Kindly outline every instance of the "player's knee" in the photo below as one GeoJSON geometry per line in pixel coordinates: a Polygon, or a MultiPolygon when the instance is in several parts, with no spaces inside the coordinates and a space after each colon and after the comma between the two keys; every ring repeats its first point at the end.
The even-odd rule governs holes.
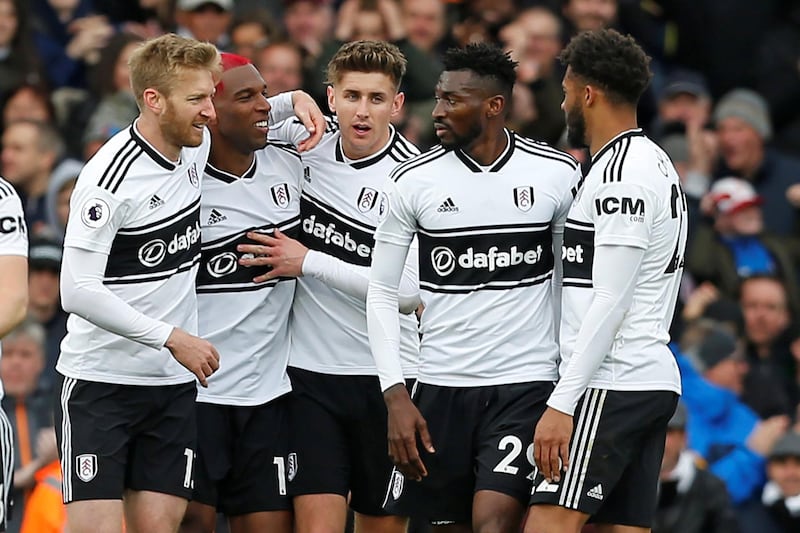
{"type": "Polygon", "coordinates": [[[531,507],[526,520],[524,528],[524,533],[580,533],[585,521],[578,516],[574,516],[568,513],[560,513],[557,508],[549,508],[542,506],[531,507]]]}
{"type": "Polygon", "coordinates": [[[473,533],[518,533],[520,530],[520,520],[517,516],[512,517],[503,513],[498,513],[485,517],[481,521],[473,520],[473,533]]]}

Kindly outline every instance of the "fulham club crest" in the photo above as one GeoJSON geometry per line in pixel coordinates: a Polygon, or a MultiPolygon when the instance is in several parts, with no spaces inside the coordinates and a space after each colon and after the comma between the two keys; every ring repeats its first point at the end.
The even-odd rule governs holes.
{"type": "Polygon", "coordinates": [[[272,199],[276,206],[280,208],[287,208],[290,203],[290,195],[289,188],[287,183],[282,183],[277,185],[273,185],[270,189],[272,199]]]}
{"type": "Polygon", "coordinates": [[[379,195],[377,190],[367,187],[363,187],[358,198],[357,203],[358,210],[363,213],[369,212],[376,204],[379,195]]]}
{"type": "Polygon", "coordinates": [[[534,201],[534,194],[533,187],[529,186],[521,186],[515,188],[513,192],[514,203],[519,210],[526,212],[530,210],[534,201]]]}
{"type": "Polygon", "coordinates": [[[79,479],[84,482],[89,482],[97,475],[97,458],[95,454],[81,454],[76,457],[76,472],[79,479]]]}
{"type": "Polygon", "coordinates": [[[189,181],[195,188],[199,188],[199,179],[197,170],[196,163],[192,163],[188,170],[189,181]]]}

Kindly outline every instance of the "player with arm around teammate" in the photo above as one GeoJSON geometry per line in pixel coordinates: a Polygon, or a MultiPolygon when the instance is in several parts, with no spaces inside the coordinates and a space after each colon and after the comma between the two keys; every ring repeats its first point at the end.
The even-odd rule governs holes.
{"type": "Polygon", "coordinates": [[[562,229],[579,171],[575,159],[544,144],[520,136],[504,128],[517,66],[500,48],[483,44],[448,50],[437,87],[433,121],[441,145],[398,166],[386,186],[389,210],[378,230],[367,303],[369,337],[388,411],[390,452],[398,469],[386,497],[386,509],[424,516],[437,532],[518,532],[530,493],[533,465],[529,438],[557,378],[556,303],[553,293],[559,281],[555,258],[560,256],[562,229]],[[401,271],[398,265],[415,234],[419,237],[420,283],[424,312],[421,319],[422,340],[418,378],[412,401],[402,384],[404,378],[398,355],[397,289],[401,271]],[[418,449],[418,434],[424,449],[418,449]]]}
{"type": "MultiPolygon", "coordinates": [[[[299,276],[290,322],[291,342],[289,369],[293,390],[290,401],[292,445],[286,468],[298,532],[343,532],[348,504],[356,513],[356,531],[389,533],[405,531],[406,518],[387,514],[381,506],[392,468],[386,453],[386,412],[367,338],[365,304],[375,227],[385,206],[379,193],[385,179],[396,165],[419,152],[389,123],[403,105],[403,94],[398,91],[407,62],[395,45],[383,42],[360,41],[344,44],[328,64],[328,102],[337,117],[329,120],[324,137],[317,147],[303,154],[304,169],[300,235],[298,241],[276,232],[276,236],[252,235],[259,245],[240,245],[240,250],[257,256],[242,263],[253,265],[269,265],[274,268],[259,280],[282,276],[299,276]]],[[[415,317],[403,314],[402,346],[407,377],[414,377],[418,343],[415,317]]],[[[416,255],[414,251],[400,261],[405,264],[403,310],[410,314],[418,302],[416,255]]],[[[294,142],[302,132],[298,123],[289,121],[271,130],[271,136],[294,142]]]]}
{"type": "Polygon", "coordinates": [[[534,438],[535,457],[538,468],[525,533],[578,533],[590,516],[601,532],[648,532],[657,503],[657,486],[668,422],[675,409],[681,389],[677,364],[667,345],[669,328],[680,283],[686,239],[686,204],[679,177],[667,155],[637,127],[636,104],[650,80],[649,59],[632,38],[612,30],[600,30],[575,36],[560,57],[567,67],[563,83],[568,138],[574,146],[588,146],[593,162],[568,213],[564,238],[560,379],[537,426],[534,438]]]}

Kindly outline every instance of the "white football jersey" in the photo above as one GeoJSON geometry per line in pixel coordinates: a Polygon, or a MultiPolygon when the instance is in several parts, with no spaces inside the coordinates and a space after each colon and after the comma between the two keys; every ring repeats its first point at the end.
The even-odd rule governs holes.
{"type": "MultiPolygon", "coordinates": [[[[20,199],[12,185],[0,177],[0,256],[19,256],[28,257],[28,238],[23,209],[20,199]]],[[[0,400],[3,396],[2,384],[0,381],[0,400]]],[[[0,358],[3,351],[0,347],[0,358]]]]}
{"type": "Polygon", "coordinates": [[[566,368],[585,314],[592,300],[593,251],[596,245],[623,245],[646,249],[634,292],[632,305],[625,316],[611,348],[589,383],[589,387],[616,390],[669,390],[680,393],[680,378],[674,357],[667,346],[669,325],[672,319],[682,273],[687,230],[686,203],[677,172],[665,152],[638,129],[622,133],[611,141],[593,157],[591,169],[581,184],[567,218],[562,255],[564,273],[562,299],[561,345],[562,371],[566,368]]]}
{"type": "MultiPolygon", "coordinates": [[[[111,138],[82,169],[72,196],[64,245],[109,255],[103,281],[110,291],[142,314],[197,334],[197,302],[194,286],[200,255],[200,180],[210,147],[210,134],[206,129],[201,146],[182,149],[177,163],[168,160],[139,134],[134,124],[111,138]]],[[[70,314],[56,369],[65,376],[90,381],[136,385],[164,385],[190,382],[196,378],[175,360],[167,348],[154,349],[105,330],[74,314],[70,314]]]]}
{"type": "MultiPolygon", "coordinates": [[[[320,251],[352,264],[370,266],[375,230],[383,207],[379,199],[384,182],[397,164],[420,152],[392,127],[389,141],[377,154],[357,160],[348,160],[342,150],[339,128],[335,119],[328,119],[326,131],[318,146],[302,155],[304,167],[304,181],[300,205],[302,221],[299,240],[311,249],[320,251]]],[[[339,375],[378,375],[368,344],[365,302],[306,275],[298,279],[290,323],[292,344],[290,358],[290,366],[321,373],[339,375]]],[[[405,377],[415,377],[419,343],[416,316],[401,315],[401,351],[405,377]]],[[[298,120],[289,120],[270,130],[270,135],[295,144],[309,135],[298,120]]]]}
{"type": "Polygon", "coordinates": [[[236,176],[207,165],[203,176],[201,209],[202,255],[197,281],[199,313],[199,335],[213,343],[220,355],[220,368],[208,380],[208,388],[198,387],[198,401],[228,405],[250,406],[263,404],[291,390],[286,370],[289,354],[288,320],[294,294],[295,279],[279,278],[256,284],[251,279],[266,272],[268,267],[246,268],[237,263],[243,254],[237,251],[237,245],[252,242],[245,236],[248,231],[272,233],[275,228],[296,239],[300,221],[300,182],[303,169],[299,155],[294,148],[287,145],[270,144],[255,153],[253,164],[243,176],[236,176]]]}
{"type": "Polygon", "coordinates": [[[556,341],[554,304],[551,285],[554,265],[553,234],[562,232],[564,220],[572,198],[571,188],[579,175],[578,164],[571,156],[506,130],[507,147],[492,165],[482,167],[461,150],[448,150],[439,146],[397,167],[387,187],[390,209],[376,236],[378,241],[406,245],[416,232],[419,239],[420,283],[425,310],[421,320],[422,337],[418,381],[441,386],[481,386],[536,381],[553,381],[557,378],[558,350],[556,341]]]}

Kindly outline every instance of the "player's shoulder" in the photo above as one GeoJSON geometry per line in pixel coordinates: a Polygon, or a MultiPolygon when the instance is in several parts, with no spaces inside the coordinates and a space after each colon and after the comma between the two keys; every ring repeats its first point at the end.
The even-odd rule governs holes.
{"type": "Polygon", "coordinates": [[[591,172],[595,176],[595,181],[599,186],[617,184],[636,186],[652,186],[652,179],[655,174],[667,176],[674,172],[670,159],[662,149],[639,129],[623,133],[604,147],[594,156],[591,172]]]}
{"type": "Polygon", "coordinates": [[[293,163],[302,161],[301,155],[293,144],[273,139],[268,139],[267,144],[263,150],[265,154],[283,160],[291,160],[293,163]]]}
{"type": "Polygon", "coordinates": [[[398,165],[390,174],[390,179],[396,182],[403,180],[408,181],[410,176],[420,175],[424,175],[431,171],[442,159],[448,152],[443,146],[438,145],[428,150],[411,157],[398,165]]]}
{"type": "Polygon", "coordinates": [[[14,187],[8,181],[1,177],[0,178],[0,203],[7,203],[18,199],[18,195],[14,187]]]}
{"type": "Polygon", "coordinates": [[[398,131],[393,128],[392,140],[389,149],[389,155],[396,162],[401,163],[420,154],[420,151],[417,146],[410,141],[398,131]]]}
{"type": "Polygon", "coordinates": [[[579,167],[579,163],[573,156],[542,141],[535,140],[521,135],[515,132],[511,132],[511,139],[513,140],[515,149],[515,156],[519,158],[530,159],[538,165],[547,165],[552,167],[556,171],[560,170],[571,175],[574,174],[579,167]]]}

